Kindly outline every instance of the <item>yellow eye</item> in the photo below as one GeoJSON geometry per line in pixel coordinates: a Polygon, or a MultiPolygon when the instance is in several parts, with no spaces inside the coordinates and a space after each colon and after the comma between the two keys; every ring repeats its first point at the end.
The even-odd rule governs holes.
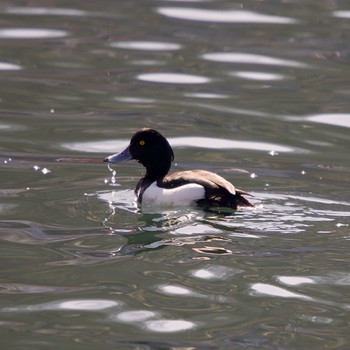
{"type": "Polygon", "coordinates": [[[138,143],[142,146],[145,145],[145,141],[143,140],[142,140],[138,143]]]}

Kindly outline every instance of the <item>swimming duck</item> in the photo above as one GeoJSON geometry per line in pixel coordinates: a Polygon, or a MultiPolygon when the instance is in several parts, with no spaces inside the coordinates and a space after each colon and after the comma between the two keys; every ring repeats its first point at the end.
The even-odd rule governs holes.
{"type": "Polygon", "coordinates": [[[137,131],[132,137],[129,145],[124,151],[107,157],[103,160],[108,163],[117,163],[128,160],[135,159],[146,168],[146,175],[140,179],[136,186],[135,193],[139,204],[172,205],[182,205],[184,206],[195,205],[208,209],[211,207],[227,207],[235,209],[240,206],[249,207],[253,206],[245,197],[248,193],[241,190],[237,189],[229,182],[222,177],[212,172],[204,170],[193,170],[179,171],[168,175],[171,165],[171,163],[174,159],[174,153],[167,139],[156,130],[148,128],[144,128],[137,131]]]}

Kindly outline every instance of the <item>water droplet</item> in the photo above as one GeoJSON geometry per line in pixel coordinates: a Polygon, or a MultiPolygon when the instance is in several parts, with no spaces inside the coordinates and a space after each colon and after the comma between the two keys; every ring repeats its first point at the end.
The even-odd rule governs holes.
{"type": "MultiPolygon", "coordinates": [[[[110,172],[112,172],[112,175],[110,181],[112,183],[112,185],[117,185],[116,180],[116,172],[115,170],[111,168],[109,163],[107,163],[107,166],[110,172]]],[[[109,181],[109,180],[106,179],[105,181],[106,185],[109,181]]]]}
{"type": "Polygon", "coordinates": [[[45,175],[49,173],[51,173],[51,171],[49,169],[45,168],[44,168],[40,171],[45,175]]]}

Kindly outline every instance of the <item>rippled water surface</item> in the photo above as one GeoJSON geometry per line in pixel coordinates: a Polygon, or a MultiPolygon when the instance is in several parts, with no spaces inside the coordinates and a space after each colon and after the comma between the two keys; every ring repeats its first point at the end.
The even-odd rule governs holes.
{"type": "Polygon", "coordinates": [[[0,208],[0,329],[2,349],[349,349],[350,295],[349,247],[350,227],[350,106],[349,69],[350,9],[348,1],[110,1],[97,1],[2,1],[0,5],[0,165],[1,169],[0,208]],[[220,210],[205,212],[195,208],[138,208],[134,203],[133,189],[143,170],[133,161],[110,169],[101,162],[103,158],[124,148],[135,130],[144,126],[158,129],[168,138],[176,153],[172,170],[199,168],[214,171],[253,195],[254,210],[220,210]]]}

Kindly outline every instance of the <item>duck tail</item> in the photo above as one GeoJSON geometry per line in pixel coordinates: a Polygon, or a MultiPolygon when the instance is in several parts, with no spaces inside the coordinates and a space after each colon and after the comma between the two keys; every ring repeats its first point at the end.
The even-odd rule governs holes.
{"type": "Polygon", "coordinates": [[[254,207],[254,205],[245,197],[247,196],[252,197],[252,195],[251,194],[241,190],[237,189],[236,190],[236,198],[237,206],[244,207],[254,207]]]}

